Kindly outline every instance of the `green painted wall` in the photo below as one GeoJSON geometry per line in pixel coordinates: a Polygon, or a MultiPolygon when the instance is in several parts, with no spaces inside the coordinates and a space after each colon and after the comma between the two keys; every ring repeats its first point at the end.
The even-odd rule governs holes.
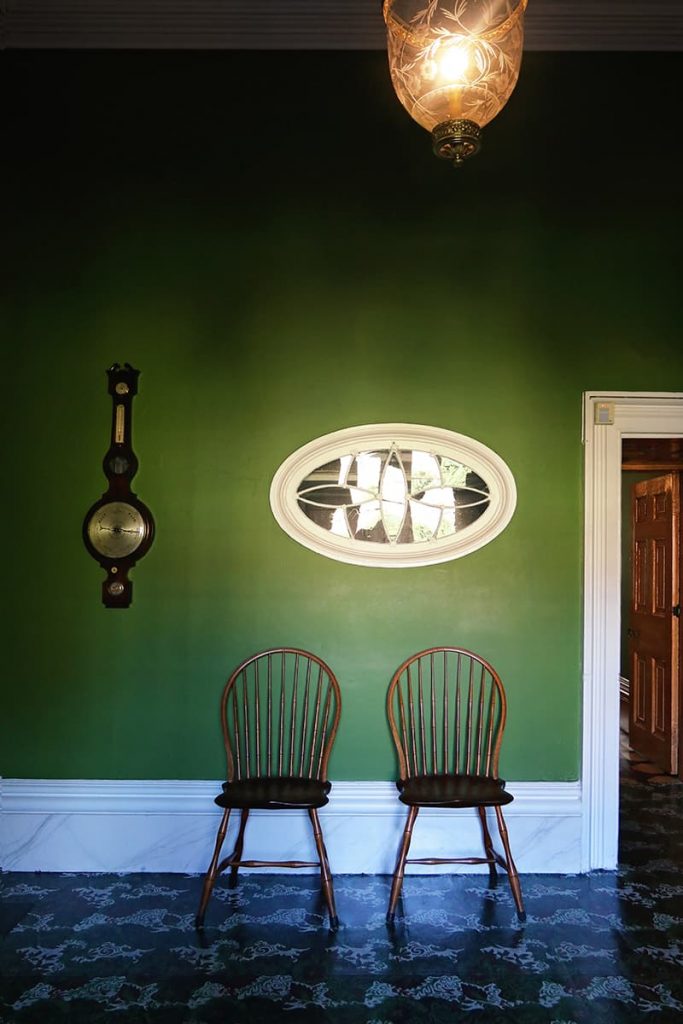
{"type": "Polygon", "coordinates": [[[284,643],[312,648],[330,662],[344,687],[343,720],[331,766],[332,779],[391,778],[395,767],[382,702],[391,672],[406,655],[431,644],[458,643],[479,651],[499,668],[508,689],[511,715],[500,768],[509,779],[572,779],[578,776],[580,740],[582,521],[581,392],[588,389],[683,389],[676,262],[679,247],[678,158],[669,139],[675,119],[678,55],[530,55],[511,105],[487,131],[486,150],[459,175],[432,159],[428,139],[391,97],[382,54],[5,54],[2,58],[11,102],[7,116],[6,249],[12,256],[1,328],[9,346],[3,401],[6,420],[5,677],[1,773],[21,777],[213,778],[224,771],[216,708],[223,681],[236,661],[262,647],[284,643]],[[423,569],[379,570],[343,565],[313,554],[289,539],[274,522],[267,502],[270,479],[285,455],[315,436],[349,425],[386,419],[430,423],[472,435],[498,451],[515,473],[520,500],[513,522],[492,544],[463,559],[423,569]],[[105,487],[99,464],[108,442],[110,406],[103,369],[126,359],[143,370],[135,410],[135,446],[142,464],[135,485],[157,518],[158,540],[135,572],[134,605],[127,611],[104,610],[99,600],[101,572],[82,547],[82,514],[105,487]],[[591,89],[624,97],[634,76],[650,75],[657,63],[658,110],[615,109],[605,125],[587,120],[591,89]],[[633,159],[631,118],[647,113],[657,146],[633,159]]]}

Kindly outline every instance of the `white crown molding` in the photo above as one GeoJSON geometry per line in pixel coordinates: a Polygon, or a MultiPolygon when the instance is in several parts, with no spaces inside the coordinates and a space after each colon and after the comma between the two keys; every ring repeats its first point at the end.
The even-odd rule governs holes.
{"type": "MultiPolygon", "coordinates": [[[[13,48],[114,49],[374,50],[384,48],[384,30],[380,0],[231,0],[177,0],[169,4],[156,0],[16,0],[6,0],[0,6],[0,45],[13,48]]],[[[531,0],[525,18],[526,50],[639,50],[670,51],[683,49],[683,12],[680,0],[660,0],[646,4],[639,0],[531,0]]]]}
{"type": "MultiPolygon", "coordinates": [[[[208,864],[221,811],[212,803],[221,783],[209,781],[143,780],[138,781],[5,779],[0,782],[0,869],[14,871],[203,872],[208,864]]],[[[406,812],[393,783],[380,781],[334,782],[329,803],[320,813],[334,872],[341,873],[391,873],[406,812]]],[[[505,811],[516,863],[522,872],[577,872],[580,866],[582,805],[579,782],[519,782],[506,785],[515,798],[505,811]]],[[[482,841],[475,811],[423,810],[415,827],[414,856],[453,856],[477,854],[482,841]]],[[[310,824],[302,811],[253,811],[246,836],[249,849],[258,857],[312,859],[310,824]]]]}
{"type": "Polygon", "coordinates": [[[582,869],[613,869],[617,865],[619,806],[620,594],[621,560],[621,443],[624,437],[683,436],[683,393],[586,392],[584,396],[585,494],[584,557],[583,763],[582,770],[584,819],[582,869]],[[606,402],[612,405],[613,423],[596,424],[596,405],[606,402]]]}

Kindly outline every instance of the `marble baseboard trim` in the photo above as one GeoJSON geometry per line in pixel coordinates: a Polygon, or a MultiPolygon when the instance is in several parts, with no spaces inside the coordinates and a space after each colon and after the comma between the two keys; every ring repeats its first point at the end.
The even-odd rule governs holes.
{"type": "MultiPolygon", "coordinates": [[[[19,871],[168,872],[204,872],[210,858],[221,811],[212,802],[221,785],[217,782],[185,780],[52,780],[0,779],[0,869],[19,871]]],[[[333,869],[337,873],[391,873],[406,812],[392,782],[334,782],[330,804],[319,812],[333,869]]],[[[520,872],[549,873],[578,873],[581,869],[582,798],[580,782],[510,782],[507,787],[516,800],[504,810],[515,858],[520,872]]],[[[246,834],[245,856],[255,859],[316,859],[307,815],[300,811],[253,811],[246,834]]],[[[482,836],[475,810],[421,810],[415,828],[411,856],[478,856],[482,836]]],[[[408,869],[417,872],[476,870],[470,866],[426,867],[416,865],[408,869]]],[[[236,824],[231,822],[225,849],[228,853],[236,824]]],[[[489,812],[492,833],[496,842],[495,814],[489,812]]]]}

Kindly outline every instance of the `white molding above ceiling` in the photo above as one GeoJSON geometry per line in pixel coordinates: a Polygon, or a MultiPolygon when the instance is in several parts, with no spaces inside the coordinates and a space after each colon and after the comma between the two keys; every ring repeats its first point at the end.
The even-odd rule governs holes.
{"type": "MultiPolygon", "coordinates": [[[[0,3],[0,46],[5,48],[225,50],[382,50],[385,44],[380,0],[176,0],[5,0],[0,3]]],[[[530,0],[526,18],[526,50],[635,51],[683,51],[683,5],[680,0],[655,0],[646,4],[640,0],[530,0]]]]}

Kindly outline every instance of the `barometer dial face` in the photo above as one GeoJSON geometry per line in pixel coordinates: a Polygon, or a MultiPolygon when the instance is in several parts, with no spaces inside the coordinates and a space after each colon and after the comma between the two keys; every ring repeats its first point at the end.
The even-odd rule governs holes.
{"type": "Polygon", "coordinates": [[[114,559],[121,559],[130,555],[141,545],[146,535],[146,524],[139,510],[129,503],[120,501],[111,501],[97,508],[90,518],[87,525],[87,534],[92,547],[103,556],[114,559]]]}

